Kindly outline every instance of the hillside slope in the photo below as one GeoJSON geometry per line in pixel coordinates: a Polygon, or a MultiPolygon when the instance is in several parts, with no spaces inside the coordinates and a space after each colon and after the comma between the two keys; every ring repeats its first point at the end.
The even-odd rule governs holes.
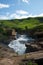
{"type": "MultiPolygon", "coordinates": [[[[9,20],[0,20],[0,26],[3,27],[14,28],[18,28],[25,29],[25,27],[29,27],[27,28],[31,29],[37,26],[42,25],[43,25],[43,17],[36,17],[38,18],[33,18],[21,19],[9,20]]],[[[43,27],[42,26],[42,28],[43,28],[43,27]]]]}

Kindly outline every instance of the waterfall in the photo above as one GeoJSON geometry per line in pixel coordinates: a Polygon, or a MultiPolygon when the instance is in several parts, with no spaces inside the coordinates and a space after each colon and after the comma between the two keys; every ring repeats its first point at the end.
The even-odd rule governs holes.
{"type": "Polygon", "coordinates": [[[14,51],[20,55],[24,53],[26,49],[26,48],[25,44],[21,44],[18,40],[13,40],[15,41],[10,42],[9,46],[8,44],[9,47],[14,49],[14,51]]]}
{"type": "Polygon", "coordinates": [[[25,43],[27,43],[28,39],[29,40],[27,36],[25,35],[20,35],[16,40],[12,40],[9,44],[8,46],[14,50],[14,51],[20,55],[25,53],[26,48],[25,43]]]}

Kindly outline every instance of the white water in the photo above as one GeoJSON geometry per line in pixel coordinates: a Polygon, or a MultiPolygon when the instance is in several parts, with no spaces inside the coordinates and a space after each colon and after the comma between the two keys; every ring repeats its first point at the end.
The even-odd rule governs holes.
{"type": "Polygon", "coordinates": [[[28,37],[25,36],[27,35],[22,35],[16,40],[21,41],[27,42],[28,41],[28,37]]]}
{"type": "Polygon", "coordinates": [[[20,55],[25,53],[26,48],[25,44],[28,40],[29,39],[25,36],[27,35],[22,35],[18,38],[16,39],[18,40],[14,40],[10,42],[8,46],[11,48],[13,48],[14,51],[20,55]]]}
{"type": "Polygon", "coordinates": [[[18,40],[13,40],[15,41],[10,42],[9,46],[8,44],[9,47],[14,49],[14,51],[18,53],[20,55],[24,53],[26,49],[25,44],[21,44],[18,40]]]}

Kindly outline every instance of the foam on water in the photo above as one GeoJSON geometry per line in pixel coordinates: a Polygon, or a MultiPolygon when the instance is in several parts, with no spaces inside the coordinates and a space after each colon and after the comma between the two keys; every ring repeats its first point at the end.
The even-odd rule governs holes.
{"type": "Polygon", "coordinates": [[[16,40],[21,41],[26,41],[24,42],[28,41],[28,37],[27,39],[26,35],[22,35],[16,40]]]}
{"type": "Polygon", "coordinates": [[[14,51],[20,55],[25,53],[26,48],[25,43],[29,40],[27,36],[26,38],[26,35],[20,35],[20,37],[15,40],[11,41],[8,46],[11,48],[13,48],[14,51]]]}
{"type": "Polygon", "coordinates": [[[18,53],[20,55],[24,53],[26,49],[26,48],[25,44],[21,44],[18,40],[13,40],[13,42],[12,40],[8,46],[9,46],[9,47],[14,49],[14,51],[18,53]]]}

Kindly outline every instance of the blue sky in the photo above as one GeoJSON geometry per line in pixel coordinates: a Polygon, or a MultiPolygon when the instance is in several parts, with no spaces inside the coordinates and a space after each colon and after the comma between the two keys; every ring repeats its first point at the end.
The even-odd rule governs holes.
{"type": "Polygon", "coordinates": [[[35,16],[39,17],[37,16],[43,16],[43,0],[0,0],[0,19],[18,19],[30,17],[37,17],[35,16]]]}

